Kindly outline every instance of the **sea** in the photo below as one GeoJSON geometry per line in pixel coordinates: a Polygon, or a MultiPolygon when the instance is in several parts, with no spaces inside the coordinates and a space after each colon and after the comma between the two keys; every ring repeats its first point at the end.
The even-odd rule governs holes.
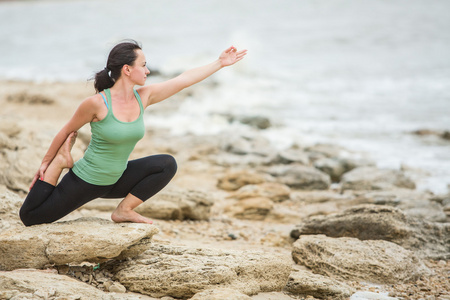
{"type": "MultiPolygon", "coordinates": [[[[227,130],[245,130],[244,125],[228,123],[224,115],[262,116],[270,119],[273,126],[260,132],[280,149],[296,144],[332,143],[368,156],[381,168],[412,170],[418,189],[439,193],[448,193],[450,181],[450,141],[433,134],[421,136],[412,133],[418,130],[429,130],[441,133],[450,130],[450,0],[236,0],[117,0],[75,0],[29,1],[0,1],[0,80],[16,80],[44,82],[89,80],[96,71],[104,68],[109,50],[118,42],[130,38],[141,42],[150,69],[166,74],[177,74],[187,69],[211,62],[226,48],[232,45],[239,49],[248,49],[248,54],[244,60],[213,75],[214,89],[188,97],[168,117],[148,116],[147,126],[169,128],[173,134],[214,134],[227,130]]],[[[158,76],[148,78],[149,84],[158,81],[158,76]]]]}

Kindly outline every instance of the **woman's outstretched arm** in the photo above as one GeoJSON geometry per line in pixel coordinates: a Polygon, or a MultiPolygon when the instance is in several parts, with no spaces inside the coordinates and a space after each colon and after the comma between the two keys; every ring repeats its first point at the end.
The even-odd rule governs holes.
{"type": "Polygon", "coordinates": [[[217,60],[209,64],[186,71],[174,78],[164,82],[149,85],[138,89],[139,94],[143,96],[144,105],[145,107],[159,102],[166,99],[184,89],[205,79],[224,67],[229,66],[243,59],[247,52],[247,50],[236,51],[238,50],[232,46],[223,51],[217,60]]]}

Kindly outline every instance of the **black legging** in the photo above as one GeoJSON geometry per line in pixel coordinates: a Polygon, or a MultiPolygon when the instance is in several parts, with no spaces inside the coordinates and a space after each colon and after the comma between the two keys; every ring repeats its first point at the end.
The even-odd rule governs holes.
{"type": "Polygon", "coordinates": [[[130,193],[143,201],[147,200],[166,186],[176,173],[177,167],[175,159],[171,155],[160,154],[129,161],[126,169],[119,180],[115,184],[104,186],[94,185],[86,182],[77,176],[70,170],[62,179],[60,183],[55,186],[43,181],[38,180],[28,194],[20,211],[20,217],[23,223],[27,226],[45,223],[51,223],[61,218],[90,201],[97,198],[124,198],[130,193]]]}

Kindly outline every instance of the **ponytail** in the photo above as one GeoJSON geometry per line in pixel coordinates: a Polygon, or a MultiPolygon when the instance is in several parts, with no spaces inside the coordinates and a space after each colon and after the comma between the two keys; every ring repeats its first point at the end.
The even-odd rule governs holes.
{"type": "Polygon", "coordinates": [[[98,93],[106,89],[110,88],[114,85],[115,81],[110,75],[110,71],[106,68],[95,74],[94,85],[94,87],[97,93],[98,93]]]}
{"type": "Polygon", "coordinates": [[[98,93],[106,89],[111,88],[120,77],[122,68],[124,65],[128,65],[132,66],[136,60],[137,56],[136,50],[141,49],[141,47],[135,40],[130,40],[125,42],[120,43],[113,48],[110,53],[108,57],[107,64],[106,68],[96,73],[94,79],[94,85],[95,89],[98,93]]]}

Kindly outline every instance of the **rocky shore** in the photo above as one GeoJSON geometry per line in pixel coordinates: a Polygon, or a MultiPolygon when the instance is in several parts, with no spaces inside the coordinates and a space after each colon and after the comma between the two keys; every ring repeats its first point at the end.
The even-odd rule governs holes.
{"type": "MultiPolygon", "coordinates": [[[[377,168],[374,162],[363,155],[335,145],[296,145],[284,150],[276,149],[260,132],[271,126],[269,120],[256,116],[222,116],[228,121],[245,123],[249,129],[241,132],[231,131],[212,136],[174,136],[164,129],[148,128],[144,139],[139,142],[131,158],[160,153],[169,153],[176,157],[179,167],[177,175],[169,186],[138,209],[141,214],[154,219],[154,225],[134,224],[116,224],[110,221],[110,214],[120,200],[96,199],[56,223],[26,227],[20,222],[18,211],[27,192],[30,181],[55,134],[70,117],[79,103],[94,91],[90,83],[46,83],[0,82],[0,281],[0,299],[234,299],[425,299],[450,300],[450,193],[438,195],[428,191],[419,191],[407,171],[377,168]]],[[[212,87],[202,84],[149,109],[145,114],[169,114],[187,94],[194,95],[212,87]]],[[[72,153],[75,159],[81,157],[89,142],[89,126],[81,129],[72,153]]]]}

